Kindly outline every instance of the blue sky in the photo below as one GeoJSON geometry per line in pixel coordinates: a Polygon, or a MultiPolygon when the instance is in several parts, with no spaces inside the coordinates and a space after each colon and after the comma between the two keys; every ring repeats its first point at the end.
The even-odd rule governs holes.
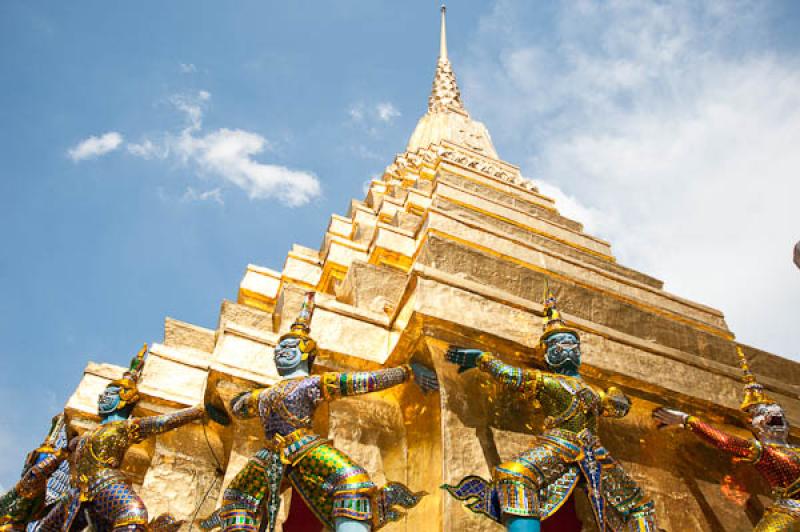
{"type": "MultiPolygon", "coordinates": [[[[5,244],[0,260],[2,362],[0,394],[0,486],[13,483],[25,453],[41,439],[48,420],[71,394],[88,360],[125,363],[142,341],[160,341],[165,315],[214,328],[221,299],[233,299],[247,262],[279,269],[292,242],[318,247],[331,212],[345,213],[350,197],[362,198],[364,181],[379,173],[404,146],[427,102],[438,43],[438,5],[427,1],[253,2],[142,2],[128,4],[7,1],[0,3],[0,122],[0,218],[5,244]]],[[[513,0],[495,2],[457,1],[448,6],[449,50],[468,110],[487,124],[499,153],[556,197],[562,210],[612,242],[621,262],[663,278],[669,291],[722,309],[739,339],[796,359],[800,342],[795,309],[800,293],[800,274],[791,264],[791,246],[800,236],[798,209],[800,154],[800,8],[795,2],[530,2],[513,0]]]]}

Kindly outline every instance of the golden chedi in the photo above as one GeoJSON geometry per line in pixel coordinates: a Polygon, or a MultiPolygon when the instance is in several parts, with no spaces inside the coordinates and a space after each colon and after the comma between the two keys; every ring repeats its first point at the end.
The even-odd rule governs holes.
{"type": "MultiPolygon", "coordinates": [[[[469,115],[447,52],[444,12],[439,57],[429,104],[404,151],[395,156],[362,200],[352,200],[344,215],[332,214],[320,248],[294,245],[280,270],[248,264],[235,301],[222,301],[217,325],[212,330],[167,317],[162,341],[151,346],[148,362],[138,383],[139,401],[134,415],[164,414],[205,402],[224,405],[243,392],[279,383],[273,349],[290,328],[308,291],[317,292],[312,326],[318,354],[313,373],[380,370],[419,360],[436,369],[441,391],[424,395],[416,386],[399,386],[372,394],[333,401],[315,410],[312,429],[362,467],[377,486],[393,479],[428,493],[414,509],[382,530],[501,531],[501,525],[468,511],[438,486],[455,485],[468,474],[489,478],[493,469],[524,451],[543,426],[543,416],[517,394],[496,385],[482,372],[461,373],[444,359],[448,344],[463,345],[490,352],[512,365],[544,370],[542,359],[530,355],[537,347],[544,308],[539,297],[547,284],[557,296],[563,319],[581,337],[583,378],[593,389],[617,388],[630,399],[630,411],[623,419],[598,419],[604,446],[655,505],[659,528],[669,531],[746,530],[762,517],[771,500],[753,469],[731,465],[730,458],[700,443],[685,431],[656,431],[650,413],[662,404],[700,413],[730,434],[750,435],[738,409],[741,391],[736,348],[742,347],[759,382],[781,406],[794,427],[800,426],[800,365],[736,342],[720,311],[665,291],[661,280],[618,263],[608,242],[584,232],[581,224],[560,214],[555,203],[521,175],[518,166],[500,159],[486,127],[469,115]]],[[[152,515],[168,511],[195,527],[223,503],[224,493],[242,467],[263,447],[263,428],[255,418],[224,426],[191,423],[131,446],[121,467],[152,515]]],[[[91,362],[65,408],[73,431],[91,430],[97,422],[96,396],[122,369],[91,362]]],[[[592,509],[583,497],[570,497],[550,519],[596,527],[592,509]]],[[[276,529],[290,515],[295,495],[283,491],[276,529]]]]}

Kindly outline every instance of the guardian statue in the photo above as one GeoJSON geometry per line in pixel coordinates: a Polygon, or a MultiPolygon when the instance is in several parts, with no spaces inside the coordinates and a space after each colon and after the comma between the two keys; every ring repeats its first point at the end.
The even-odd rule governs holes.
{"type": "Polygon", "coordinates": [[[110,530],[115,531],[175,530],[182,524],[169,514],[163,514],[150,523],[144,503],[120,469],[125,454],[129,447],[151,436],[169,431],[205,417],[204,407],[192,407],[169,414],[146,417],[130,417],[140,397],[137,385],[144,366],[147,349],[146,343],[122,377],[109,383],[98,398],[99,426],[71,440],[69,460],[71,479],[68,495],[59,502],[36,527],[43,532],[79,530],[88,525],[102,531],[110,530]]]}
{"type": "Polygon", "coordinates": [[[318,375],[309,375],[317,353],[316,343],[309,334],[314,305],[314,293],[308,293],[299,314],[288,332],[281,337],[274,351],[274,360],[281,380],[272,386],[243,393],[231,401],[233,414],[240,418],[259,417],[264,429],[265,444],[235,477],[224,492],[222,507],[202,524],[206,528],[221,526],[224,532],[257,530],[259,509],[264,507],[268,530],[274,530],[279,509],[282,485],[292,487],[292,503],[305,504],[324,526],[337,532],[366,532],[377,529],[402,515],[395,507],[411,508],[417,504],[423,494],[412,492],[400,482],[391,482],[378,489],[366,471],[312,428],[312,415],[321,402],[384,390],[414,379],[424,392],[437,389],[439,385],[434,373],[421,365],[403,366],[367,372],[329,372],[318,375]]]}
{"type": "Polygon", "coordinates": [[[547,416],[542,434],[535,437],[529,449],[494,469],[491,482],[477,476],[468,476],[454,486],[442,486],[452,495],[466,504],[469,509],[505,525],[507,530],[517,532],[539,532],[541,522],[550,517],[559,509],[582,478],[600,530],[657,532],[654,504],[606,450],[599,437],[598,423],[601,416],[620,418],[628,413],[631,401],[614,386],[604,392],[595,390],[583,381],[579,373],[581,358],[579,334],[563,322],[552,294],[545,299],[544,331],[535,353],[543,355],[548,371],[517,367],[506,364],[491,354],[480,350],[451,347],[446,355],[447,360],[458,365],[460,371],[477,368],[508,388],[517,392],[535,408],[541,408],[547,416]]]}
{"type": "Polygon", "coordinates": [[[59,467],[67,457],[67,452],[64,447],[59,448],[56,443],[57,434],[63,429],[63,415],[54,417],[50,433],[41,446],[32,451],[27,455],[20,480],[7,492],[0,497],[0,532],[25,532],[28,524],[44,516],[46,508],[46,495],[48,479],[59,467]]]}
{"type": "Polygon", "coordinates": [[[740,364],[744,373],[744,399],[740,407],[749,417],[750,429],[754,435],[754,439],[745,439],[729,434],[679,410],[661,407],[653,411],[653,416],[661,426],[680,426],[692,432],[707,444],[731,455],[735,461],[752,464],[772,489],[773,502],[755,528],[755,532],[779,532],[800,531],[800,447],[788,444],[790,427],[782,407],[770,398],[751,372],[741,348],[737,347],[740,364]]]}

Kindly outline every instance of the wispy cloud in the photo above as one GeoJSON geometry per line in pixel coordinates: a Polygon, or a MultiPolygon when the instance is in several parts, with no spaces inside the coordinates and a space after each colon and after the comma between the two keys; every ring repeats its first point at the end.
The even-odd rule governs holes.
{"type": "Polygon", "coordinates": [[[128,143],[126,147],[129,153],[138,157],[145,159],[163,159],[167,157],[169,153],[169,151],[163,143],[157,143],[146,137],[141,143],[128,143]]]}
{"type": "Polygon", "coordinates": [[[179,66],[180,72],[186,74],[196,73],[197,71],[197,67],[192,63],[180,63],[179,66]]]}
{"type": "Polygon", "coordinates": [[[388,155],[379,153],[368,145],[374,141],[382,139],[385,132],[389,129],[396,118],[400,117],[401,113],[393,103],[388,101],[383,101],[376,103],[357,102],[350,105],[347,109],[347,114],[349,119],[345,125],[354,129],[354,132],[360,134],[360,138],[354,137],[349,147],[349,151],[361,159],[386,162],[388,155]]]}
{"type": "MultiPolygon", "coordinates": [[[[294,207],[303,205],[322,194],[319,180],[310,172],[290,169],[284,166],[260,162],[255,157],[268,150],[270,144],[266,138],[259,134],[239,129],[221,128],[207,133],[203,131],[203,116],[211,96],[206,90],[190,94],[181,94],[171,97],[170,102],[185,115],[188,124],[178,133],[167,133],[159,140],[148,139],[128,149],[133,154],[147,159],[173,157],[182,164],[194,167],[203,175],[220,178],[244,191],[252,199],[277,198],[285,204],[294,207]]],[[[203,199],[222,200],[221,190],[207,192],[203,199]]],[[[199,193],[193,190],[184,199],[201,199],[199,193]]]]}
{"type": "Polygon", "coordinates": [[[193,131],[201,129],[202,121],[205,108],[211,98],[210,92],[204,90],[200,90],[195,93],[186,93],[176,94],[171,97],[170,101],[177,109],[185,114],[189,122],[188,129],[193,131]]]}
{"type": "Polygon", "coordinates": [[[367,132],[373,135],[379,133],[380,129],[390,125],[397,118],[401,116],[399,109],[390,101],[377,102],[379,103],[370,104],[363,102],[356,102],[350,105],[347,109],[348,116],[351,123],[365,128],[367,132]]]}
{"type": "Polygon", "coordinates": [[[260,135],[242,130],[219,129],[203,136],[196,136],[184,133],[177,141],[176,148],[178,153],[185,161],[192,162],[202,171],[219,176],[245,191],[251,199],[260,199],[277,197],[290,206],[301,206],[322,193],[320,183],[313,174],[303,171],[292,170],[283,166],[258,162],[253,157],[264,151],[267,141],[260,135]]]}
{"type": "Polygon", "coordinates": [[[123,137],[120,133],[112,131],[99,136],[91,136],[81,141],[76,145],[68,150],[67,155],[73,162],[77,162],[88,159],[94,159],[111,152],[117,149],[123,141],[123,137]]]}
{"type": "Polygon", "coordinates": [[[216,188],[204,191],[198,191],[192,187],[188,187],[181,198],[185,202],[202,202],[211,201],[223,205],[224,203],[221,188],[216,188]]]}
{"type": "Polygon", "coordinates": [[[668,1],[655,3],[560,1],[549,24],[558,34],[544,41],[526,31],[522,17],[530,5],[520,0],[503,0],[481,23],[482,33],[465,79],[475,115],[493,117],[509,134],[499,131],[498,145],[507,142],[530,157],[522,162],[526,172],[545,182],[544,192],[561,197],[558,206],[571,211],[591,230],[610,240],[622,262],[664,279],[670,291],[722,309],[733,331],[745,342],[797,357],[800,334],[795,322],[800,276],[790,261],[792,245],[800,236],[799,179],[795,176],[800,163],[800,65],[796,59],[756,47],[765,31],[766,5],[742,1],[690,2],[668,1]],[[769,327],[752,316],[769,316],[769,327]],[[754,48],[742,51],[742,42],[754,43],[754,48]],[[512,30],[498,34],[500,26],[512,30]]]}
{"type": "Polygon", "coordinates": [[[396,118],[401,116],[400,111],[390,102],[382,102],[377,105],[375,109],[377,116],[379,120],[386,123],[391,122],[396,118]]]}
{"type": "MultiPolygon", "coordinates": [[[[194,168],[202,177],[219,179],[244,191],[250,199],[275,198],[292,207],[304,205],[321,194],[321,184],[315,175],[307,171],[290,169],[284,166],[262,162],[256,159],[271,147],[269,141],[260,134],[240,129],[221,128],[206,132],[203,128],[203,117],[211,98],[211,93],[202,91],[174,95],[169,100],[170,104],[183,114],[186,121],[183,127],[175,131],[166,131],[154,136],[145,137],[140,142],[127,144],[127,150],[131,155],[147,160],[163,160],[171,158],[180,164],[194,168]]],[[[122,136],[117,133],[110,133],[98,138],[88,139],[75,148],[77,156],[70,155],[76,160],[91,157],[83,152],[101,154],[115,149],[122,143],[122,136]]],[[[182,197],[183,201],[214,201],[222,203],[223,188],[216,188],[202,193],[190,187],[182,197]]]]}
{"type": "Polygon", "coordinates": [[[349,107],[347,111],[349,116],[351,120],[355,122],[359,122],[363,120],[365,116],[364,104],[354,104],[349,107]]]}

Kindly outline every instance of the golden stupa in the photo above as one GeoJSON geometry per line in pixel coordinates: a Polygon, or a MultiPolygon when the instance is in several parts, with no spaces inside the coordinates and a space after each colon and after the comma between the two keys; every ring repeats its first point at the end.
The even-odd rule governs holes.
{"type": "MultiPolygon", "coordinates": [[[[430,492],[420,505],[385,531],[489,531],[500,527],[471,514],[437,487],[472,473],[488,477],[492,467],[524,447],[543,422],[529,405],[495,388],[477,371],[460,375],[442,357],[448,343],[481,347],[518,364],[528,360],[541,332],[541,295],[546,283],[557,296],[565,318],[582,336],[585,378],[599,386],[617,385],[633,399],[631,414],[604,430],[604,443],[656,501],[661,528],[670,531],[750,530],[768,500],[755,474],[682,432],[656,431],[649,412],[663,403],[700,413],[732,432],[747,435],[739,409],[742,390],[736,343],[720,311],[664,291],[660,280],[617,263],[608,242],[584,232],[581,224],[559,214],[553,199],[545,196],[512,164],[499,158],[486,127],[467,113],[448,57],[443,9],[440,51],[428,107],[405,148],[370,185],[364,200],[352,200],[345,215],[332,214],[320,249],[294,245],[280,271],[248,264],[235,301],[222,301],[217,328],[209,329],[166,317],[163,341],[153,345],[139,385],[141,398],[136,415],[171,411],[216,397],[226,402],[241,390],[276,382],[272,353],[276,341],[290,327],[308,290],[317,291],[313,328],[320,352],[315,370],[376,368],[421,359],[437,368],[442,392],[423,396],[415,386],[403,386],[385,393],[334,402],[317,417],[318,428],[368,470],[377,484],[387,477],[430,492]]],[[[124,466],[153,516],[168,510],[194,527],[218,505],[224,487],[263,442],[257,421],[226,426],[192,424],[133,447],[124,466]]],[[[793,425],[800,428],[800,364],[742,345],[757,379],[785,409],[793,425]]],[[[90,363],[66,407],[70,425],[81,432],[97,422],[97,393],[123,370],[114,365],[90,363]]],[[[594,522],[580,499],[575,510],[588,528],[594,522]]]]}

